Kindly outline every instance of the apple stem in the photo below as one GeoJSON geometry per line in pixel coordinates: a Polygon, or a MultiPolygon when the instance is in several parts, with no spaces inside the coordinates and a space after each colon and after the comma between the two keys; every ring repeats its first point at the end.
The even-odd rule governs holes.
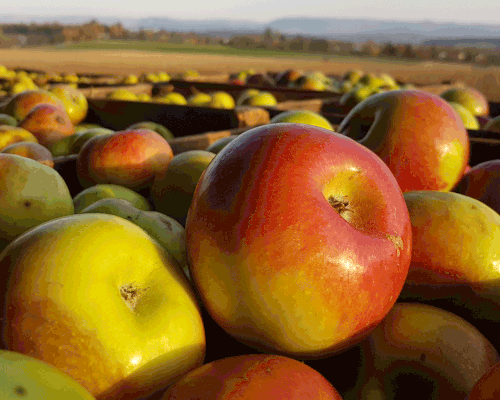
{"type": "Polygon", "coordinates": [[[332,196],[331,195],[328,199],[329,204],[341,215],[345,212],[349,210],[348,205],[349,207],[349,202],[345,200],[339,200],[332,196]]]}

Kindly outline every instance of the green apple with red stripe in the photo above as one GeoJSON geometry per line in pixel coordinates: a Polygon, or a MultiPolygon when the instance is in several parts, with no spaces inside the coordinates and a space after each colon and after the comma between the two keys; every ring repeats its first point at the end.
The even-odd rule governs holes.
{"type": "Polygon", "coordinates": [[[255,348],[301,358],[318,358],[341,351],[361,340],[381,321],[394,304],[403,286],[409,267],[411,251],[411,224],[402,193],[395,178],[385,164],[371,151],[351,139],[322,128],[298,123],[282,123],[261,126],[245,132],[229,143],[206,168],[197,185],[186,223],[187,248],[190,272],[204,305],[217,323],[235,338],[255,348]]]}

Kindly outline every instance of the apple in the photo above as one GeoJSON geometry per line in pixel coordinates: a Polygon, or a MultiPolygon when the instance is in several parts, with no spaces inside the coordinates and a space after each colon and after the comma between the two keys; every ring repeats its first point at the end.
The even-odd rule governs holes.
{"type": "Polygon", "coordinates": [[[161,400],[179,400],[184,399],[213,400],[217,399],[232,400],[242,399],[251,400],[291,400],[316,399],[343,400],[338,392],[325,377],[312,368],[294,359],[282,356],[269,354],[249,354],[221,359],[204,365],[189,373],[169,388],[161,400]]]}
{"type": "Polygon", "coordinates": [[[245,104],[247,98],[260,93],[260,91],[259,89],[251,88],[245,90],[238,95],[236,101],[236,105],[238,105],[240,106],[245,104]]]}
{"type": "Polygon", "coordinates": [[[17,155],[0,153],[0,239],[11,241],[28,230],[52,219],[74,214],[74,205],[68,188],[62,177],[52,168],[29,158],[17,155]]]}
{"type": "Polygon", "coordinates": [[[38,143],[37,139],[32,133],[25,129],[16,126],[6,125],[0,125],[0,151],[6,147],[14,143],[21,142],[29,142],[38,143]]]}
{"type": "Polygon", "coordinates": [[[152,98],[153,103],[154,102],[168,104],[183,105],[187,105],[187,101],[184,96],[180,93],[176,92],[171,92],[161,96],[156,96],[152,98]]]}
{"type": "Polygon", "coordinates": [[[60,99],[52,93],[46,90],[36,89],[24,90],[11,97],[3,107],[3,112],[14,117],[18,122],[23,120],[33,107],[39,104],[52,104],[64,109],[64,105],[60,99]]]}
{"type": "Polygon", "coordinates": [[[500,159],[497,159],[484,162],[471,167],[469,171],[465,173],[453,191],[476,199],[487,205],[495,211],[500,214],[500,159]]]}
{"type": "Polygon", "coordinates": [[[484,125],[483,130],[488,131],[496,132],[500,133],[500,116],[496,116],[490,120],[484,125]]]}
{"type": "Polygon", "coordinates": [[[366,99],[353,108],[342,121],[337,130],[338,132],[355,139],[376,153],[387,165],[396,178],[403,192],[415,190],[429,190],[450,191],[461,178],[469,161],[469,141],[468,134],[460,117],[447,101],[434,94],[417,90],[392,90],[387,92],[374,95],[366,99]]]}
{"type": "Polygon", "coordinates": [[[187,248],[190,273],[206,308],[214,320],[232,336],[250,346],[265,351],[277,352],[297,358],[318,358],[342,351],[367,336],[392,307],[405,281],[411,253],[411,226],[406,205],[396,180],[388,168],[373,152],[349,138],[319,127],[290,123],[264,125],[244,132],[225,146],[206,168],[197,185],[186,223],[187,248]]]}
{"type": "Polygon", "coordinates": [[[242,100],[240,105],[259,106],[271,107],[276,105],[278,102],[274,95],[272,93],[265,91],[260,91],[256,94],[250,95],[242,100]]]}
{"type": "Polygon", "coordinates": [[[81,149],[85,143],[93,137],[105,134],[111,134],[115,132],[113,130],[101,127],[94,128],[90,128],[85,130],[80,131],[76,137],[72,140],[71,145],[68,150],[68,154],[78,154],[81,149]]]}
{"type": "Polygon", "coordinates": [[[235,102],[233,97],[229,93],[222,91],[216,91],[210,93],[211,99],[205,106],[216,108],[229,109],[233,109],[235,106],[235,102]]]}
{"type": "Polygon", "coordinates": [[[141,93],[137,94],[137,101],[144,102],[150,102],[151,100],[151,96],[146,93],[141,93]]]}
{"type": "Polygon", "coordinates": [[[125,89],[116,89],[106,94],[106,99],[115,100],[134,101],[138,101],[137,95],[129,90],[125,89]]]}
{"type": "Polygon", "coordinates": [[[18,126],[32,133],[37,139],[39,143],[45,146],[51,146],[57,141],[65,137],[73,135],[75,132],[74,127],[66,111],[52,104],[38,104],[32,108],[18,126]]]}
{"type": "Polygon", "coordinates": [[[406,281],[400,296],[401,300],[406,301],[410,300],[435,305],[448,310],[473,323],[496,347],[500,344],[497,333],[497,326],[500,321],[500,254],[497,250],[500,245],[500,215],[482,202],[471,197],[453,192],[415,191],[404,194],[411,220],[413,241],[411,263],[406,281]]]}
{"type": "Polygon", "coordinates": [[[0,300],[2,339],[4,348],[32,356],[54,366],[77,381],[99,400],[136,399],[166,387],[203,363],[205,351],[205,333],[197,301],[187,278],[182,274],[174,258],[141,228],[123,218],[105,214],[79,214],[50,221],[31,230],[12,242],[0,255],[1,290],[4,294],[0,300]]]}
{"type": "Polygon", "coordinates": [[[473,115],[478,116],[489,116],[489,104],[487,99],[481,92],[474,88],[470,87],[455,87],[447,90],[443,92],[440,96],[444,99],[451,102],[455,102],[460,104],[467,108],[473,115]]]}
{"type": "Polygon", "coordinates": [[[497,400],[500,396],[500,362],[498,362],[482,375],[480,379],[477,381],[465,400],[497,400]]]}
{"type": "Polygon", "coordinates": [[[185,224],[187,215],[196,186],[202,173],[216,155],[208,151],[200,150],[189,150],[174,156],[166,169],[163,173],[157,175],[151,188],[151,196],[156,210],[173,218],[183,225],[185,224]]]}
{"type": "Polygon", "coordinates": [[[17,126],[18,122],[13,116],[6,114],[1,113],[0,116],[0,126],[4,125],[13,126],[17,126]]]}
{"type": "Polygon", "coordinates": [[[37,399],[41,400],[50,399],[57,400],[61,399],[70,400],[96,400],[91,394],[77,382],[66,374],[51,365],[30,356],[12,351],[0,350],[0,370],[3,372],[0,376],[0,398],[5,399],[37,399]]]}
{"type": "Polygon", "coordinates": [[[84,120],[88,112],[88,102],[86,97],[83,92],[68,85],[64,85],[58,84],[49,89],[52,93],[56,95],[63,103],[66,111],[71,121],[75,126],[84,120]]]}
{"type": "Polygon", "coordinates": [[[416,303],[396,303],[381,323],[361,345],[363,363],[359,373],[357,386],[347,398],[368,399],[390,399],[397,398],[438,400],[445,399],[464,399],[481,376],[500,360],[499,356],[495,348],[478,329],[457,315],[433,306],[416,303]]]}
{"type": "Polygon", "coordinates": [[[134,85],[139,83],[139,80],[137,76],[133,74],[129,74],[124,77],[123,76],[122,84],[127,85],[134,85]]]}
{"type": "Polygon", "coordinates": [[[105,183],[116,184],[138,190],[150,187],[156,175],[164,171],[173,157],[173,153],[169,144],[161,135],[154,131],[145,129],[118,131],[112,134],[104,134],[93,137],[84,144],[77,156],[77,171],[78,179],[83,188],[87,188],[96,184],[105,183]]]}
{"type": "Polygon", "coordinates": [[[352,88],[343,94],[339,100],[339,105],[346,114],[357,105],[367,98],[372,94],[372,89],[364,85],[360,84],[355,84],[352,88]]]}
{"type": "Polygon", "coordinates": [[[354,70],[349,70],[343,75],[342,80],[351,82],[354,86],[358,82],[363,75],[365,75],[363,71],[359,69],[352,69],[354,70]]]}
{"type": "Polygon", "coordinates": [[[135,123],[127,127],[125,130],[144,129],[149,129],[154,131],[158,133],[168,141],[174,138],[174,135],[163,125],[159,123],[151,121],[142,121],[135,123]]]}
{"type": "Polygon", "coordinates": [[[110,198],[116,198],[128,201],[131,205],[140,210],[147,211],[152,211],[152,208],[148,200],[140,194],[131,189],[119,185],[109,184],[98,184],[82,190],[73,199],[75,209],[75,213],[80,213],[85,208],[100,200],[110,198]]]}
{"type": "Polygon", "coordinates": [[[154,211],[145,211],[132,205],[131,202],[121,198],[103,198],[82,209],[79,213],[101,213],[119,216],[132,222],[143,229],[173,256],[188,277],[186,248],[185,243],[185,230],[183,226],[174,219],[164,214],[154,211]]]}
{"type": "Polygon", "coordinates": [[[458,103],[454,102],[449,102],[450,104],[460,116],[463,122],[466,129],[477,130],[480,128],[479,122],[469,109],[458,103]]]}
{"type": "Polygon", "coordinates": [[[299,70],[293,69],[289,69],[279,73],[275,79],[276,85],[279,86],[285,86],[285,87],[294,82],[303,75],[303,72],[299,70]]]}
{"type": "Polygon", "coordinates": [[[334,129],[330,122],[324,117],[321,115],[312,111],[306,110],[290,110],[278,114],[271,119],[269,123],[299,123],[311,125],[321,127],[329,130],[334,131],[334,129]]]}
{"type": "Polygon", "coordinates": [[[212,96],[207,93],[202,92],[198,91],[192,95],[188,98],[187,99],[187,104],[191,106],[206,106],[212,100],[212,96]]]}
{"type": "Polygon", "coordinates": [[[1,153],[9,154],[13,154],[32,159],[50,167],[54,167],[53,157],[50,151],[45,147],[37,143],[29,142],[17,142],[6,147],[0,150],[1,153]]]}
{"type": "Polygon", "coordinates": [[[223,149],[226,145],[237,137],[237,135],[230,135],[232,136],[227,136],[219,139],[217,140],[206,148],[205,150],[212,153],[217,154],[223,149]]]}

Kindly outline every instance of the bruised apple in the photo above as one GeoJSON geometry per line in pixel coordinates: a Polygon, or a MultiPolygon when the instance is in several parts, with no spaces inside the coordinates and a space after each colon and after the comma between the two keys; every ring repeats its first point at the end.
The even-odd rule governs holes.
{"type": "Polygon", "coordinates": [[[396,178],[403,192],[418,190],[450,191],[461,178],[469,161],[469,140],[467,131],[459,115],[447,101],[434,94],[417,90],[392,90],[371,96],[354,107],[339,125],[338,132],[355,139],[376,153],[387,165],[396,178]]]}
{"type": "Polygon", "coordinates": [[[166,387],[203,363],[205,352],[205,334],[198,303],[190,285],[174,258],[142,229],[126,219],[106,214],[80,214],[53,220],[32,229],[9,244],[0,255],[0,303],[2,348],[31,356],[52,365],[74,379],[98,399],[128,400],[141,398],[166,387]]]}
{"type": "Polygon", "coordinates": [[[189,373],[169,388],[161,400],[185,400],[189,399],[206,400],[237,400],[241,399],[252,400],[301,400],[306,399],[329,400],[343,400],[340,395],[327,379],[314,369],[296,360],[278,355],[266,354],[250,354],[216,360],[189,373]]]}
{"type": "Polygon", "coordinates": [[[156,175],[164,171],[173,157],[173,152],[168,142],[157,132],[147,129],[136,129],[95,136],[84,144],[77,156],[77,173],[80,184],[85,188],[98,184],[103,184],[107,183],[119,185],[138,190],[150,187],[156,175]]]}
{"type": "Polygon", "coordinates": [[[384,163],[371,151],[349,138],[315,126],[293,123],[277,123],[254,128],[240,135],[224,147],[206,168],[197,185],[186,223],[187,249],[190,272],[206,308],[215,321],[233,337],[259,350],[270,351],[301,358],[317,358],[333,354],[353,345],[366,336],[384,317],[396,301],[406,277],[411,255],[411,225],[403,196],[395,178],[384,163]]]}

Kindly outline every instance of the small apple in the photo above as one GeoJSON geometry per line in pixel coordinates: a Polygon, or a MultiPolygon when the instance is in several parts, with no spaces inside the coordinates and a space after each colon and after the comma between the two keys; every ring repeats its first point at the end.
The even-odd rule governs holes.
{"type": "Polygon", "coordinates": [[[259,91],[259,93],[249,96],[245,98],[241,101],[241,105],[257,106],[261,106],[270,107],[274,106],[279,103],[276,98],[272,93],[265,91],[259,91]]]}
{"type": "Polygon", "coordinates": [[[303,75],[303,72],[295,69],[289,69],[279,73],[275,79],[275,81],[277,86],[285,86],[285,87],[294,82],[303,75]]]}
{"type": "Polygon", "coordinates": [[[237,137],[236,135],[233,135],[225,137],[219,139],[206,148],[205,150],[212,153],[217,154],[229,143],[237,137]]]}
{"type": "Polygon", "coordinates": [[[169,388],[161,400],[179,400],[183,399],[212,400],[218,399],[231,400],[292,400],[315,399],[343,400],[338,392],[325,377],[312,368],[294,359],[277,355],[267,354],[249,354],[221,359],[204,365],[189,373],[169,388]]]}
{"type": "Polygon", "coordinates": [[[6,147],[14,143],[21,142],[29,142],[38,143],[37,139],[32,133],[25,129],[16,126],[6,125],[0,125],[0,151],[6,147]]]}
{"type": "Polygon", "coordinates": [[[278,114],[271,119],[269,123],[298,123],[311,125],[321,127],[329,130],[334,131],[334,129],[330,122],[326,118],[319,114],[312,111],[306,110],[290,110],[278,114]]]}
{"type": "Polygon", "coordinates": [[[363,75],[365,75],[363,71],[359,69],[352,69],[354,70],[349,70],[343,75],[342,80],[351,82],[354,86],[358,82],[363,75]]]}
{"type": "Polygon", "coordinates": [[[138,83],[139,81],[138,77],[136,75],[132,74],[129,74],[125,76],[122,81],[122,84],[127,85],[134,85],[138,83]]]}
{"type": "Polygon", "coordinates": [[[67,400],[96,400],[91,394],[77,382],[68,375],[49,364],[27,355],[12,351],[0,350],[0,370],[2,373],[0,376],[0,398],[7,400],[12,399],[40,400],[51,399],[57,400],[63,398],[67,400]]]}
{"type": "Polygon", "coordinates": [[[150,211],[153,209],[147,199],[140,194],[131,189],[119,185],[109,184],[97,184],[81,191],[73,199],[75,209],[75,213],[80,213],[85,208],[100,200],[110,198],[116,198],[128,201],[131,205],[140,210],[146,211],[150,211]]]}
{"type": "Polygon", "coordinates": [[[210,102],[212,100],[212,96],[207,93],[201,92],[199,91],[187,98],[187,104],[191,106],[207,106],[210,102]]]}
{"type": "Polygon", "coordinates": [[[216,91],[210,93],[211,98],[210,102],[207,103],[206,106],[216,108],[228,109],[232,109],[235,107],[235,103],[234,99],[229,93],[222,91],[216,91]]]}
{"type": "Polygon", "coordinates": [[[338,132],[355,139],[373,151],[387,164],[397,180],[403,192],[415,190],[431,190],[450,191],[461,178],[469,161],[469,141],[468,134],[460,117],[448,102],[437,95],[417,90],[392,90],[371,96],[354,107],[342,121],[337,130],[338,132]]]}
{"type": "Polygon", "coordinates": [[[146,129],[119,131],[112,134],[104,134],[93,137],[84,144],[77,157],[77,173],[80,184],[85,188],[102,183],[116,184],[138,190],[150,187],[156,175],[165,171],[173,156],[172,149],[169,144],[161,135],[154,131],[146,129]]]}
{"type": "Polygon", "coordinates": [[[54,143],[62,138],[73,135],[75,132],[74,127],[66,111],[57,106],[50,104],[38,104],[32,108],[18,126],[32,133],[37,139],[39,143],[45,146],[50,146],[54,143]]]}
{"type": "Polygon", "coordinates": [[[215,156],[215,154],[204,150],[191,150],[175,155],[164,172],[156,176],[151,189],[152,198],[155,206],[155,210],[174,218],[180,223],[184,225],[196,186],[202,173],[215,156]]]}
{"type": "Polygon", "coordinates": [[[54,167],[53,157],[50,151],[45,147],[37,143],[29,142],[17,142],[6,147],[0,150],[1,153],[9,154],[13,154],[32,159],[50,167],[54,167]]]}
{"type": "Polygon", "coordinates": [[[446,100],[451,102],[455,102],[460,104],[467,108],[475,116],[485,116],[489,115],[489,104],[487,99],[481,92],[474,88],[470,87],[454,87],[456,88],[451,88],[443,92],[440,96],[446,100]]]}
{"type": "Polygon", "coordinates": [[[144,129],[149,129],[154,131],[158,133],[164,138],[167,140],[170,140],[174,138],[174,135],[163,125],[159,123],[151,121],[142,121],[135,123],[127,127],[125,130],[144,129]]]}
{"type": "Polygon", "coordinates": [[[17,126],[18,122],[13,116],[6,114],[0,114],[0,126],[4,125],[13,126],[17,126]]]}
{"type": "Polygon", "coordinates": [[[244,132],[225,146],[205,169],[197,185],[186,222],[187,247],[190,273],[206,308],[214,320],[233,337],[254,348],[291,355],[298,358],[319,358],[344,350],[367,336],[392,307],[405,281],[411,253],[411,226],[406,205],[397,181],[386,165],[371,151],[351,139],[322,128],[303,124],[282,123],[263,125],[244,132]]]}
{"type": "Polygon", "coordinates": [[[3,112],[14,117],[18,122],[22,121],[33,107],[39,104],[53,104],[65,110],[64,106],[61,100],[50,91],[38,89],[34,89],[32,90],[24,90],[10,98],[7,103],[3,107],[3,112]]]}
{"type": "Polygon", "coordinates": [[[339,106],[347,113],[357,105],[367,98],[372,94],[372,89],[364,85],[357,84],[350,89],[350,90],[343,94],[339,100],[339,106]]]}
{"type": "Polygon", "coordinates": [[[437,400],[446,399],[464,399],[481,376],[500,360],[499,356],[495,348],[477,328],[458,316],[436,307],[417,303],[396,303],[385,318],[361,345],[363,365],[361,366],[355,395],[349,398],[366,399],[391,399],[396,398],[437,400]]]}
{"type": "Polygon", "coordinates": [[[104,214],[78,214],[50,221],[31,230],[12,242],[0,255],[0,289],[3,294],[0,300],[2,343],[5,349],[29,355],[54,366],[74,379],[99,400],[138,399],[168,386],[202,363],[205,355],[205,333],[197,301],[191,286],[172,256],[140,227],[120,217],[104,214]]]}
{"type": "Polygon", "coordinates": [[[100,135],[107,134],[111,134],[115,132],[113,130],[101,127],[91,128],[84,130],[80,131],[77,136],[73,140],[69,149],[69,154],[78,154],[81,149],[85,143],[93,137],[100,135]]]}
{"type": "Polygon", "coordinates": [[[241,106],[239,105],[244,105],[247,98],[249,97],[260,93],[260,91],[259,89],[251,88],[249,89],[247,89],[242,92],[237,96],[236,105],[241,106]]]}
{"type": "Polygon", "coordinates": [[[185,97],[180,93],[176,92],[171,92],[161,96],[156,96],[152,98],[153,103],[154,102],[168,104],[183,105],[187,105],[187,101],[185,97]]]}
{"type": "Polygon", "coordinates": [[[86,97],[83,92],[78,89],[73,88],[68,85],[63,85],[59,84],[52,87],[50,91],[58,97],[63,103],[66,111],[71,121],[75,126],[84,120],[88,112],[88,102],[86,97]]]}
{"type": "Polygon", "coordinates": [[[136,94],[126,89],[117,89],[110,92],[106,95],[106,99],[115,100],[133,101],[137,101],[138,99],[136,94]]]}

